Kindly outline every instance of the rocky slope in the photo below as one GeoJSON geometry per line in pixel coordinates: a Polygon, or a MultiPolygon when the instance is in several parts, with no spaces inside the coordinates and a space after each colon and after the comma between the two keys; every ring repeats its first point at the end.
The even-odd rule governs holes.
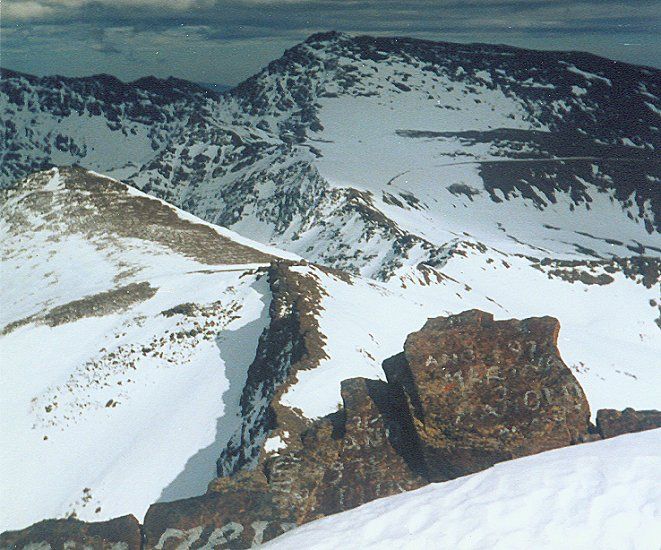
{"type": "MultiPolygon", "coordinates": [[[[388,382],[355,378],[342,381],[342,404],[339,410],[298,429],[276,417],[274,428],[292,430],[278,446],[265,446],[255,469],[214,480],[205,496],[152,505],[144,519],[142,548],[248,548],[267,541],[300,524],[352,508],[379,498],[418,488],[432,481],[444,481],[479,471],[501,461],[612,435],[658,427],[661,420],[657,411],[599,411],[597,418],[609,417],[608,433],[589,424],[589,404],[573,375],[560,358],[557,350],[558,322],[552,318],[494,321],[492,316],[475,310],[458,315],[433,319],[406,340],[403,353],[384,362],[388,382]]],[[[118,538],[114,523],[50,522],[0,536],[0,543],[5,545],[78,540],[93,533],[107,543],[118,538]]]]}

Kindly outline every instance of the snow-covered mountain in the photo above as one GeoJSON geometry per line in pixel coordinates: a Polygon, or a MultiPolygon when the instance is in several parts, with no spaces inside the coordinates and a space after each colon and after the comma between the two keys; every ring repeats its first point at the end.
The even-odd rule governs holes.
{"type": "MultiPolygon", "coordinates": [[[[659,409],[657,375],[661,353],[659,146],[661,72],[574,52],[536,52],[500,46],[455,44],[326,33],[310,37],[241,85],[221,95],[184,81],[147,78],[125,84],[105,75],[85,79],[39,78],[3,70],[0,95],[4,132],[1,162],[3,250],[0,337],[3,369],[1,483],[15,497],[2,500],[2,528],[19,529],[39,519],[73,514],[90,521],[134,513],[146,531],[188,537],[192,546],[221,526],[198,525],[182,512],[214,500],[225,483],[280,453],[296,453],[305,434],[344,409],[342,382],[352,377],[385,380],[383,362],[401,352],[406,338],[429,319],[477,308],[501,319],[553,316],[561,322],[556,346],[582,389],[594,417],[598,409],[659,409]]],[[[629,461],[623,446],[604,442],[558,457],[589,466],[591,451],[629,461]]],[[[485,486],[505,484],[521,461],[484,474],[485,486]]],[[[254,537],[262,539],[268,520],[259,517],[254,537]]],[[[278,518],[279,533],[292,525],[278,518]]]]}
{"type": "MultiPolygon", "coordinates": [[[[118,87],[132,91],[111,99],[113,118],[74,98],[81,84],[60,79],[59,95],[52,92],[50,81],[11,74],[3,78],[4,116],[15,122],[8,140],[14,156],[55,163],[73,162],[117,176],[200,217],[323,264],[384,280],[396,275],[411,276],[409,268],[423,262],[432,267],[442,265],[451,244],[468,236],[505,251],[569,258],[591,258],[660,253],[658,187],[661,170],[658,158],[661,75],[657,69],[633,66],[575,52],[537,52],[499,46],[449,44],[397,38],[352,37],[338,32],[314,35],[221,98],[175,81],[142,81],[118,87]],[[52,143],[71,142],[64,155],[52,143]],[[105,148],[95,140],[104,132],[105,148]],[[131,150],[117,155],[116,147],[131,150]],[[25,144],[24,134],[35,136],[25,144]]],[[[16,178],[32,168],[14,161],[5,172],[16,178]]],[[[96,82],[101,99],[119,84],[96,82]]]]}

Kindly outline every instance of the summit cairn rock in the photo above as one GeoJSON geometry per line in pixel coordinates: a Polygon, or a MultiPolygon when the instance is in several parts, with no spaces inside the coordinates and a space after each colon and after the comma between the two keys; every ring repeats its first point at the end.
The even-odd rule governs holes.
{"type": "Polygon", "coordinates": [[[495,321],[492,315],[478,310],[470,310],[457,315],[430,319],[421,330],[407,336],[403,352],[385,361],[384,368],[389,384],[406,397],[423,458],[426,477],[431,481],[447,480],[484,469],[498,462],[582,442],[587,438],[590,413],[585,394],[569,369],[563,362],[556,347],[560,322],[550,317],[495,321]]]}

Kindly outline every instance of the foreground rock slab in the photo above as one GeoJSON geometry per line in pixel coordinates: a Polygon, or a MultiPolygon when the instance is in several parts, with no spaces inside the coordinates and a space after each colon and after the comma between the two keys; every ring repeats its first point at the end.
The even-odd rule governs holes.
{"type": "Polygon", "coordinates": [[[232,478],[223,479],[223,491],[168,503],[157,503],[150,506],[144,521],[145,548],[165,550],[184,548],[249,548],[271,539],[296,526],[295,519],[292,512],[278,507],[269,491],[265,481],[256,476],[248,474],[240,474],[232,478]]]}
{"type": "Polygon", "coordinates": [[[74,519],[55,519],[42,521],[20,531],[8,531],[0,535],[0,549],[46,548],[78,550],[89,549],[140,550],[142,538],[140,524],[134,516],[129,515],[102,522],[87,523],[74,519]]]}

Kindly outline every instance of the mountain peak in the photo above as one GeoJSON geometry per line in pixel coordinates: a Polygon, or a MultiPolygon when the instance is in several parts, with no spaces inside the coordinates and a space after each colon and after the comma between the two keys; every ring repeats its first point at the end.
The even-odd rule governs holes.
{"type": "Polygon", "coordinates": [[[350,39],[353,35],[339,31],[331,30],[329,31],[323,31],[314,33],[305,39],[304,43],[309,44],[315,43],[330,42],[336,42],[342,39],[350,39]]]}

